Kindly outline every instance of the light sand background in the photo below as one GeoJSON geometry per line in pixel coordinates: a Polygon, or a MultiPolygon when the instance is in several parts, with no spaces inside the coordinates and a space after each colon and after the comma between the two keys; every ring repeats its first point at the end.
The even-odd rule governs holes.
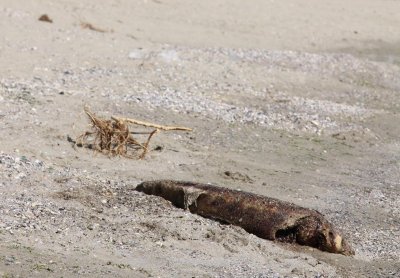
{"type": "Polygon", "coordinates": [[[392,0],[310,1],[161,1],[20,1],[0,0],[0,176],[0,274],[7,277],[399,277],[400,241],[400,154],[399,136],[400,132],[400,2],[392,0]],[[167,201],[131,191],[139,181],[164,178],[206,182],[274,197],[318,210],[342,230],[357,251],[354,258],[325,253],[310,248],[279,244],[259,239],[239,228],[220,224],[172,207],[167,201]],[[87,120],[82,111],[85,103],[101,116],[121,115],[164,124],[184,125],[195,129],[192,133],[165,132],[156,136],[152,142],[155,149],[142,161],[106,157],[83,149],[74,149],[67,138],[74,138],[87,129],[87,120]],[[88,23],[107,32],[100,32],[82,28],[81,23],[88,23]],[[47,13],[54,23],[38,21],[39,15],[47,13]]]}

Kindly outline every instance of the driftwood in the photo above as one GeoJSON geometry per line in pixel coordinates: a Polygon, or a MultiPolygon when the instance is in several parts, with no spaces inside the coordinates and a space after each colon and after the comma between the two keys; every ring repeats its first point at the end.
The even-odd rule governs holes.
{"type": "Polygon", "coordinates": [[[323,251],[348,255],[355,254],[350,246],[325,218],[317,211],[301,207],[294,204],[263,196],[245,192],[232,190],[215,186],[195,183],[176,181],[163,180],[157,181],[143,182],[137,186],[136,190],[152,195],[161,196],[179,208],[187,209],[191,212],[212,219],[239,226],[261,238],[278,241],[296,243],[317,248],[323,251]]]}
{"type": "Polygon", "coordinates": [[[84,106],[84,110],[90,121],[92,126],[92,131],[87,131],[78,137],[75,142],[79,146],[84,146],[109,155],[110,156],[116,156],[118,155],[130,158],[138,157],[139,159],[143,159],[147,153],[149,148],[149,144],[152,137],[161,130],[166,131],[176,130],[177,131],[191,131],[192,129],[184,127],[167,126],[136,120],[134,119],[112,116],[111,120],[101,119],[91,112],[88,106],[84,106]],[[154,130],[147,132],[131,132],[129,128],[128,124],[134,124],[146,127],[154,128],[154,130]],[[148,134],[147,142],[141,143],[132,136],[132,134],[148,134]]]}

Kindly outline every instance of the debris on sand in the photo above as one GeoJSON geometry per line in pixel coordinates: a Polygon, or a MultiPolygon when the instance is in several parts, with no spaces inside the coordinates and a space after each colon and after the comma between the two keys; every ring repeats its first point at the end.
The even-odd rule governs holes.
{"type": "Polygon", "coordinates": [[[224,178],[229,179],[245,182],[249,183],[253,183],[254,182],[247,174],[239,173],[241,172],[224,171],[222,175],[224,178]]]}
{"type": "Polygon", "coordinates": [[[184,127],[169,126],[165,126],[146,122],[128,118],[123,118],[112,116],[110,121],[96,117],[86,105],[83,109],[91,121],[92,131],[87,131],[78,137],[75,142],[76,146],[81,146],[89,148],[111,156],[123,156],[129,158],[135,158],[143,159],[147,153],[150,140],[155,134],[161,130],[168,131],[172,130],[185,131],[191,131],[192,129],[184,127]],[[150,132],[138,133],[129,131],[128,124],[134,124],[155,129],[150,132]],[[133,138],[132,134],[148,134],[148,137],[145,143],[141,143],[134,138],[133,138]]]}
{"type": "Polygon", "coordinates": [[[81,24],[80,24],[83,29],[87,29],[98,32],[105,33],[110,31],[103,29],[102,29],[95,26],[90,23],[86,22],[81,22],[81,24]]]}
{"type": "Polygon", "coordinates": [[[53,23],[53,20],[46,14],[41,15],[38,19],[40,21],[51,23],[53,23]]]}
{"type": "Polygon", "coordinates": [[[214,219],[239,226],[261,238],[310,246],[324,251],[346,255],[353,255],[354,251],[333,226],[317,211],[301,207],[294,204],[267,197],[246,192],[232,190],[225,188],[203,184],[178,181],[162,180],[158,181],[143,182],[137,186],[135,190],[151,195],[163,197],[179,208],[188,209],[193,213],[198,214],[204,217],[214,219]]]}

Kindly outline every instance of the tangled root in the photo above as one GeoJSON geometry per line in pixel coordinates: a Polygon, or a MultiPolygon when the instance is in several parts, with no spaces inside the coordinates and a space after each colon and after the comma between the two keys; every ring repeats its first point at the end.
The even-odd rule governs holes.
{"type": "Polygon", "coordinates": [[[81,135],[76,140],[76,146],[86,147],[110,156],[121,156],[129,158],[134,158],[143,159],[147,153],[150,140],[159,130],[179,130],[192,131],[189,128],[164,126],[140,121],[132,119],[115,117],[113,116],[111,120],[107,120],[96,117],[86,105],[84,110],[91,122],[92,131],[87,131],[81,135]],[[132,132],[129,131],[128,123],[131,123],[148,127],[152,127],[156,129],[148,133],[149,135],[145,143],[140,143],[132,136],[132,132]]]}

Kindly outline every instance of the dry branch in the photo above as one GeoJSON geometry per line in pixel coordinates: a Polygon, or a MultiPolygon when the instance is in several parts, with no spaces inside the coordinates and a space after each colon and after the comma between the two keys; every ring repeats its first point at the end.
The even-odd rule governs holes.
{"type": "Polygon", "coordinates": [[[116,121],[119,121],[126,122],[147,127],[152,127],[161,130],[168,131],[172,130],[185,131],[192,131],[192,129],[191,128],[175,126],[168,126],[160,125],[152,123],[142,121],[134,119],[128,118],[124,118],[113,116],[111,118],[116,121]]]}
{"type": "Polygon", "coordinates": [[[84,110],[88,117],[91,123],[92,129],[91,131],[87,131],[81,135],[76,140],[76,145],[87,147],[111,156],[115,156],[119,155],[130,158],[136,157],[142,160],[149,151],[149,144],[152,137],[161,130],[172,130],[191,131],[191,128],[166,126],[146,122],[138,121],[133,119],[125,118],[112,117],[111,120],[107,120],[96,117],[95,114],[90,111],[89,107],[85,106],[84,110]],[[128,123],[130,123],[155,128],[153,131],[145,133],[139,132],[141,134],[149,134],[149,135],[145,143],[141,143],[132,136],[132,134],[138,134],[137,132],[132,132],[129,130],[128,123]]]}

